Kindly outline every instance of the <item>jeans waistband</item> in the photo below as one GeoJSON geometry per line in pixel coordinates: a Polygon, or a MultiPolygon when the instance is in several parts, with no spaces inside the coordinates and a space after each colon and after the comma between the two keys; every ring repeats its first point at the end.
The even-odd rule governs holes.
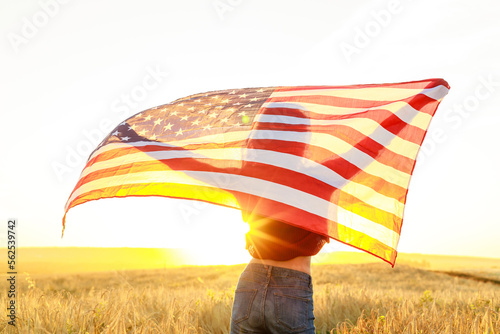
{"type": "Polygon", "coordinates": [[[311,275],[307,274],[307,273],[292,269],[282,267],[267,265],[256,263],[249,263],[244,271],[248,271],[259,272],[265,274],[270,272],[272,276],[287,277],[292,277],[303,280],[310,283],[312,279],[311,275]]]}

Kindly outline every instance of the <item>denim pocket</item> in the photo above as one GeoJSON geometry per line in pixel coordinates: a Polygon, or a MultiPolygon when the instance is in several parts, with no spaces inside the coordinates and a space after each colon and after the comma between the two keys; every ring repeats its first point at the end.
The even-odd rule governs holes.
{"type": "Polygon", "coordinates": [[[300,297],[276,293],[274,294],[275,302],[275,306],[277,322],[284,327],[291,333],[304,330],[307,326],[308,317],[309,299],[300,297]]]}
{"type": "Polygon", "coordinates": [[[246,289],[242,288],[240,289],[236,289],[235,294],[232,312],[232,316],[231,318],[234,323],[237,323],[245,320],[249,318],[253,302],[257,292],[257,289],[246,289]]]}

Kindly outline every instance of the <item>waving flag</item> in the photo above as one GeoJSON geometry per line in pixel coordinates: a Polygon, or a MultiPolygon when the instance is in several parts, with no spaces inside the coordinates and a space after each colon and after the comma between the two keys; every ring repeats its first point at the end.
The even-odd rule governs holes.
{"type": "Polygon", "coordinates": [[[136,196],[160,196],[197,200],[249,211],[324,235],[370,253],[394,265],[396,257],[408,187],[415,164],[415,160],[432,118],[441,100],[449,90],[448,83],[440,78],[405,83],[345,86],[311,86],[252,88],[217,91],[193,95],[136,114],[117,126],[92,153],[66,205],[63,226],[69,209],[85,202],[105,198],[136,196]]]}

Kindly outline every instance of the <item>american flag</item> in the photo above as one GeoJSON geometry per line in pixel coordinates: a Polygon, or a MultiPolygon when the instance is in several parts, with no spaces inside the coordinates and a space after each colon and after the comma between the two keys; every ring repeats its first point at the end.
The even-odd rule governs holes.
{"type": "Polygon", "coordinates": [[[324,235],[372,254],[394,265],[396,257],[408,187],[419,150],[438,105],[449,89],[448,83],[441,78],[402,83],[342,86],[307,86],[252,88],[224,90],[193,95],[138,113],[118,125],[92,153],[65,207],[63,226],[69,209],[89,201],[104,198],[135,196],[160,196],[203,201],[252,212],[324,235]]]}

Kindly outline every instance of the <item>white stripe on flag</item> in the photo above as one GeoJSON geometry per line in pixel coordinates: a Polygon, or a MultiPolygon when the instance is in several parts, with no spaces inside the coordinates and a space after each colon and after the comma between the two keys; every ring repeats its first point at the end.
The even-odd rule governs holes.
{"type": "Polygon", "coordinates": [[[334,89],[329,88],[321,89],[322,88],[307,90],[299,90],[276,91],[272,93],[270,97],[284,97],[307,96],[325,96],[345,98],[367,101],[380,101],[382,96],[385,101],[393,100],[400,100],[412,97],[418,94],[423,94],[433,99],[438,100],[442,99],[448,93],[448,88],[441,85],[435,87],[423,89],[417,88],[385,87],[374,87],[343,89],[344,88],[334,89]]]}
{"type": "Polygon", "coordinates": [[[247,139],[251,132],[249,131],[232,131],[228,132],[181,140],[174,140],[167,142],[144,141],[140,141],[128,143],[125,142],[109,143],[100,148],[91,155],[89,159],[90,160],[101,154],[114,149],[127,148],[132,146],[139,147],[151,145],[167,147],[182,147],[188,145],[203,144],[210,143],[221,144],[243,140],[247,139]]]}
{"type": "Polygon", "coordinates": [[[306,137],[303,132],[298,134],[306,140],[298,140],[297,133],[290,131],[280,131],[261,130],[252,132],[252,139],[267,139],[288,141],[295,142],[302,142],[311,145],[323,148],[340,156],[352,164],[363,170],[369,174],[377,176],[386,180],[391,175],[391,182],[407,189],[410,176],[410,174],[400,171],[392,167],[381,163],[362,151],[354,147],[341,139],[327,134],[319,133],[307,133],[306,137]],[[335,151],[331,150],[335,147],[335,151]]]}
{"type": "MultiPolygon", "coordinates": [[[[327,219],[338,221],[338,209],[337,205],[302,191],[282,185],[260,179],[238,175],[195,171],[163,171],[159,172],[143,172],[103,178],[85,184],[74,193],[68,203],[78,196],[87,192],[110,187],[145,183],[150,184],[156,184],[175,183],[196,186],[204,186],[247,193],[280,202],[327,219]],[[221,179],[225,180],[224,184],[220,184],[221,179]]],[[[365,220],[360,217],[349,221],[352,224],[348,227],[377,239],[391,248],[396,248],[397,233],[384,226],[373,222],[368,227],[365,220]]],[[[351,213],[351,218],[358,215],[351,213]]]]}
{"type": "Polygon", "coordinates": [[[289,154],[267,150],[249,149],[245,150],[242,157],[242,150],[235,148],[228,148],[226,149],[201,149],[194,151],[167,151],[139,152],[96,163],[82,173],[82,177],[94,172],[108,168],[117,167],[132,162],[139,164],[143,162],[168,159],[185,158],[208,159],[228,159],[238,161],[244,160],[271,165],[298,172],[309,176],[321,181],[345,192],[372,206],[388,212],[396,211],[395,215],[401,218],[404,204],[396,199],[386,196],[377,192],[368,186],[348,180],[330,169],[309,159],[289,154]]]}
{"type": "Polygon", "coordinates": [[[335,120],[325,120],[307,119],[295,117],[278,115],[261,114],[256,117],[256,121],[263,123],[278,123],[283,124],[308,125],[314,126],[315,125],[343,125],[351,128],[372,139],[386,148],[391,151],[398,154],[414,160],[420,147],[420,145],[410,142],[388,131],[375,121],[368,118],[362,118],[335,120]]]}
{"type": "Polygon", "coordinates": [[[426,130],[432,118],[432,116],[428,114],[420,112],[407,103],[398,101],[374,108],[347,108],[333,107],[309,103],[283,102],[272,102],[264,103],[264,108],[284,108],[314,112],[319,114],[330,115],[338,115],[353,114],[373,110],[378,110],[382,109],[391,112],[407,123],[423,130],[426,130]]]}

